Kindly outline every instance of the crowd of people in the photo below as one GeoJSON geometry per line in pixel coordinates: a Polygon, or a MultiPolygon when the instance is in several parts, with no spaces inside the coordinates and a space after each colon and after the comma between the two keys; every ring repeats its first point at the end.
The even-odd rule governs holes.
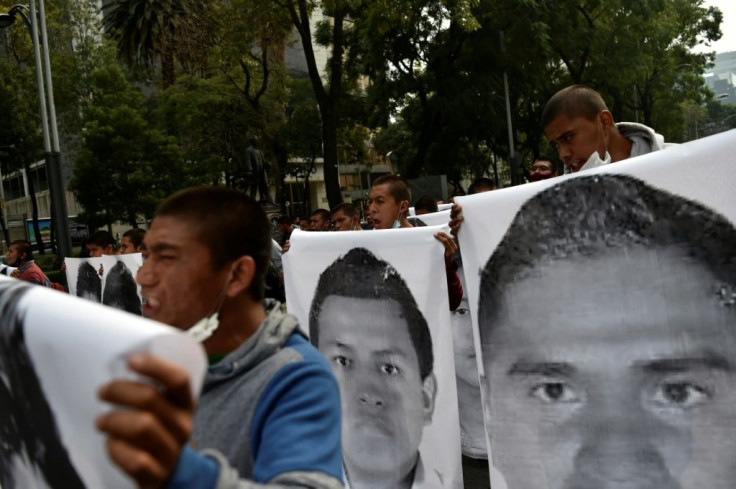
{"type": "MultiPolygon", "coordinates": [[[[130,356],[129,368],[153,382],[114,381],[101,389],[99,398],[117,407],[97,420],[98,429],[106,436],[111,459],[142,487],[205,488],[284,487],[317,488],[342,488],[346,469],[370,480],[370,473],[361,472],[359,449],[355,457],[345,461],[341,447],[340,387],[327,361],[300,331],[300,326],[278,301],[267,298],[266,278],[278,254],[289,252],[291,235],[296,225],[303,231],[363,231],[359,213],[351,203],[343,203],[330,210],[318,209],[297,223],[285,216],[278,220],[279,245],[271,239],[271,224],[259,203],[235,190],[218,187],[202,187],[180,191],[161,204],[147,232],[135,228],[123,234],[118,250],[113,236],[104,230],[93,233],[84,248],[86,256],[142,252],[144,259],[137,276],[143,299],[143,315],[185,331],[205,325],[208,333],[201,342],[210,360],[202,395],[196,406],[189,391],[187,374],[180,368],[147,353],[130,356]]],[[[544,107],[542,122],[545,134],[555,147],[567,173],[581,171],[664,148],[663,138],[644,125],[615,122],[600,95],[588,87],[574,86],[559,91],[544,107]]],[[[373,181],[365,213],[370,229],[383,230],[423,225],[410,217],[411,194],[405,181],[396,175],[385,175],[373,181]]],[[[438,232],[435,237],[443,246],[450,309],[470,320],[463,303],[464,289],[458,261],[458,246],[455,237],[463,222],[462,207],[453,205],[449,218],[451,233],[438,232]]],[[[465,487],[490,488],[486,453],[476,435],[472,446],[463,446],[465,487]]],[[[19,268],[18,277],[43,285],[48,281],[32,260],[30,243],[12,242],[7,257],[8,263],[19,268]]],[[[552,160],[541,156],[532,163],[530,180],[536,181],[557,176],[552,160]]],[[[435,199],[422,197],[415,202],[416,215],[438,211],[435,199]]],[[[486,178],[473,181],[468,193],[494,191],[498,185],[486,178]]],[[[476,381],[474,397],[459,400],[480,411],[480,388],[476,381]]],[[[482,424],[462,427],[470,435],[484,433],[482,424]]]]}

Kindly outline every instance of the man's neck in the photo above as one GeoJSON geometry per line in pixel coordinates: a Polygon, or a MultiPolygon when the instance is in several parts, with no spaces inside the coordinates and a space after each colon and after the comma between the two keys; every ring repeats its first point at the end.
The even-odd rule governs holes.
{"type": "Polygon", "coordinates": [[[255,333],[266,318],[266,313],[261,303],[248,299],[238,298],[225,302],[219,313],[219,326],[212,336],[203,343],[207,355],[227,354],[235,350],[255,333]]]}
{"type": "Polygon", "coordinates": [[[609,152],[611,156],[611,161],[614,162],[629,159],[633,145],[633,143],[619,132],[617,131],[611,133],[611,138],[609,146],[609,152]]]}
{"type": "Polygon", "coordinates": [[[411,470],[407,473],[399,480],[393,479],[398,474],[391,474],[391,480],[387,477],[381,481],[381,475],[377,474],[373,471],[365,471],[361,470],[351,471],[345,466],[345,473],[350,489],[410,489],[414,481],[417,464],[416,461],[411,470]]]}

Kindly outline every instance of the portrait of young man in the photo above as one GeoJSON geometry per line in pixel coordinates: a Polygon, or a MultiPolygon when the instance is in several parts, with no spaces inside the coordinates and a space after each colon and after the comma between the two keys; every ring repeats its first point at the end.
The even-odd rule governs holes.
{"type": "Polygon", "coordinates": [[[0,309],[2,316],[0,327],[0,441],[0,487],[7,488],[62,487],[73,489],[81,489],[85,487],[70,458],[69,453],[60,436],[56,415],[49,404],[26,341],[26,318],[28,306],[22,303],[31,288],[28,284],[17,280],[0,279],[0,309]]]}
{"type": "Polygon", "coordinates": [[[600,174],[569,179],[536,194],[522,206],[481,273],[478,318],[484,376],[482,384],[493,467],[502,474],[508,489],[659,489],[732,488],[736,477],[736,231],[732,222],[704,205],[653,187],[636,178],[623,175],[600,174]]]}
{"type": "Polygon", "coordinates": [[[354,248],[334,262],[322,272],[309,311],[310,340],[329,361],[340,386],[343,420],[342,430],[343,464],[346,486],[353,489],[376,488],[444,487],[444,474],[423,462],[419,449],[425,427],[432,422],[438,388],[434,368],[433,342],[428,325],[405,281],[392,266],[364,248],[354,248]]]}

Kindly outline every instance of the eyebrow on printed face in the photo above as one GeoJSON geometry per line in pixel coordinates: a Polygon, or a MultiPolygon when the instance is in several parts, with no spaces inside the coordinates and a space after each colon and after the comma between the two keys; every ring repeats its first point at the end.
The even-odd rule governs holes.
{"type": "Polygon", "coordinates": [[[561,377],[570,377],[575,374],[576,368],[571,364],[563,362],[539,362],[517,361],[508,370],[507,375],[512,376],[538,376],[561,377]]]}
{"type": "Polygon", "coordinates": [[[714,352],[707,351],[702,354],[698,355],[680,358],[670,358],[654,359],[641,362],[637,362],[635,366],[647,373],[662,374],[688,372],[696,370],[715,370],[730,373],[734,373],[734,366],[728,359],[714,352]]]}
{"type": "MultiPolygon", "coordinates": [[[[386,348],[372,351],[369,353],[374,356],[390,356],[400,358],[406,357],[406,352],[402,349],[394,346],[390,346],[386,348]]],[[[342,349],[350,351],[356,351],[362,348],[344,343],[339,340],[336,340],[325,343],[325,347],[330,347],[342,349]]]]}
{"type": "MultiPolygon", "coordinates": [[[[734,366],[729,360],[714,352],[705,352],[701,355],[678,358],[664,358],[639,361],[632,364],[632,368],[639,369],[645,373],[656,374],[664,374],[688,372],[698,370],[716,370],[728,373],[734,373],[734,366]]],[[[564,362],[539,362],[517,361],[508,369],[507,376],[534,376],[563,377],[568,378],[573,376],[577,373],[577,369],[574,365],[564,362]]]]}

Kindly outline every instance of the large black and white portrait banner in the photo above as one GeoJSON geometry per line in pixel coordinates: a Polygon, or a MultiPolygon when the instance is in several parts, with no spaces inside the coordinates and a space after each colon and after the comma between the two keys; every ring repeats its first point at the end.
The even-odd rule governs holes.
{"type": "Polygon", "coordinates": [[[70,294],[138,315],[142,315],[142,302],[140,294],[140,289],[135,279],[138,270],[142,264],[142,257],[140,253],[122,255],[106,255],[94,258],[65,258],[67,282],[70,294]]]}
{"type": "Polygon", "coordinates": [[[343,463],[347,487],[357,489],[381,487],[404,488],[461,488],[460,443],[449,306],[442,244],[433,237],[442,227],[421,227],[408,229],[338,232],[293,232],[291,239],[291,250],[283,256],[288,309],[309,332],[311,341],[326,357],[340,385],[343,414],[343,463]]]}
{"type": "Polygon", "coordinates": [[[662,489],[732,489],[736,481],[736,213],[736,174],[733,170],[736,130],[577,174],[457,199],[465,217],[459,236],[476,342],[494,489],[662,489]]]}
{"type": "Polygon", "coordinates": [[[198,395],[206,366],[206,358],[200,345],[178,330],[85,300],[15,279],[0,277],[0,485],[3,489],[18,488],[56,488],[60,489],[99,488],[132,488],[137,486],[108,459],[104,436],[95,427],[96,418],[111,407],[98,400],[98,389],[113,379],[135,378],[127,368],[126,357],[137,352],[151,353],[175,363],[188,371],[194,397],[198,395]]]}

